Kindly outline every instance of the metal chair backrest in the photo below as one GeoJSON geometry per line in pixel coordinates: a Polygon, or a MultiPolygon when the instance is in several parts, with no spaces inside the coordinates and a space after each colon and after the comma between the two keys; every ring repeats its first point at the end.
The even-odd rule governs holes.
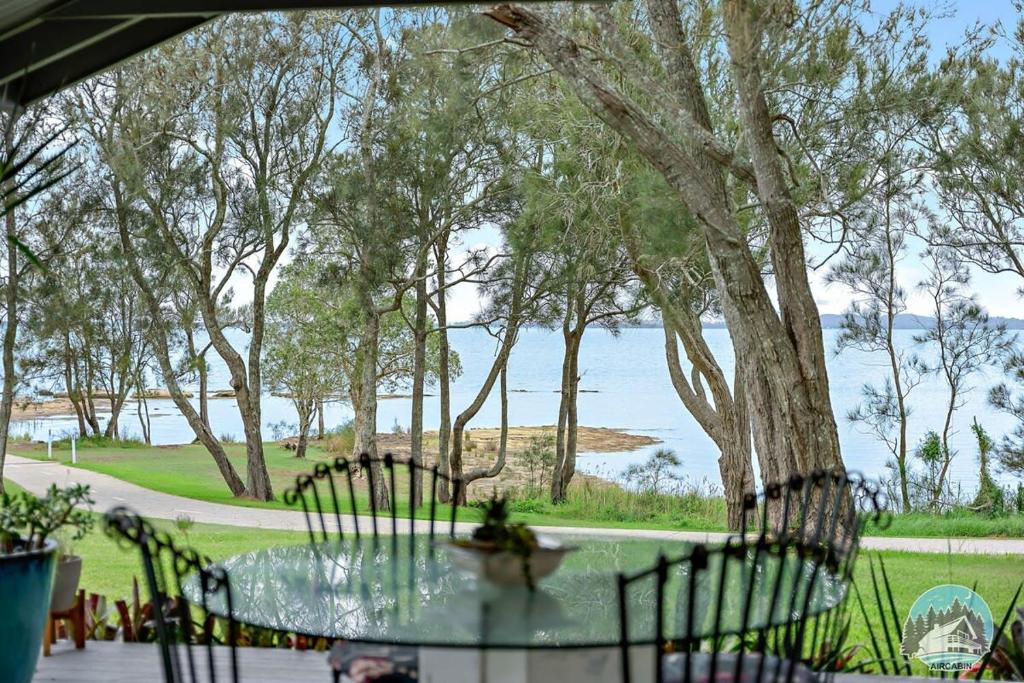
{"type": "Polygon", "coordinates": [[[159,650],[165,683],[216,683],[220,681],[238,682],[240,669],[237,655],[238,625],[234,620],[215,617],[209,611],[210,600],[217,599],[227,606],[227,614],[234,614],[229,578],[227,572],[193,550],[178,547],[168,533],[156,529],[146,520],[125,507],[115,507],[105,514],[105,529],[111,537],[138,550],[141,556],[144,575],[152,607],[151,617],[159,650]],[[201,597],[198,605],[187,599],[184,588],[191,581],[201,597]],[[226,648],[215,647],[218,623],[221,627],[220,639],[226,644],[226,648]]]}
{"type": "Polygon", "coordinates": [[[768,486],[760,497],[749,496],[746,505],[749,519],[760,519],[756,532],[733,535],[720,544],[697,544],[678,557],[661,557],[653,567],[619,577],[620,646],[623,683],[632,681],[631,645],[653,643],[655,680],[685,683],[720,680],[749,681],[810,679],[812,669],[829,669],[828,650],[837,644],[845,617],[849,583],[864,524],[868,518],[882,520],[884,505],[877,490],[855,475],[816,472],[806,476],[795,476],[783,484],[768,486]],[[631,591],[649,590],[654,583],[653,623],[643,622],[644,633],[632,633],[638,609],[631,605],[631,591]]]}
{"type": "Polygon", "coordinates": [[[458,507],[456,503],[461,497],[463,482],[440,473],[437,466],[427,467],[411,461],[396,460],[390,453],[378,459],[364,454],[354,461],[340,456],[330,463],[320,462],[314,466],[312,474],[297,476],[293,487],[285,491],[284,499],[287,504],[302,507],[311,543],[345,539],[348,534],[358,539],[368,534],[375,539],[387,532],[393,537],[406,532],[411,540],[424,532],[433,540],[439,533],[454,537],[458,507]],[[399,521],[400,498],[404,498],[408,517],[399,521]],[[439,489],[444,482],[450,492],[447,502],[442,502],[439,489]],[[357,487],[356,478],[359,473],[366,475],[366,487],[357,487]],[[381,503],[373,493],[380,488],[385,492],[385,503],[381,503]],[[413,500],[413,492],[418,490],[422,480],[422,500],[413,500]],[[359,504],[362,492],[367,496],[367,505],[359,504]],[[417,517],[417,508],[424,508],[424,516],[417,517]]]}

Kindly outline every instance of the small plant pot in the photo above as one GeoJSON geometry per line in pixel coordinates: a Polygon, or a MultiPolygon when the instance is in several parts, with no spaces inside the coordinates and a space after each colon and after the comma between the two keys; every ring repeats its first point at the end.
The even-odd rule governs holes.
{"type": "Polygon", "coordinates": [[[74,555],[60,556],[57,565],[50,606],[50,612],[64,612],[70,609],[74,604],[80,580],[82,567],[82,557],[74,555]]]}
{"type": "Polygon", "coordinates": [[[48,614],[57,559],[57,542],[51,539],[45,542],[44,549],[0,555],[0,681],[7,683],[30,683],[33,677],[40,652],[44,628],[48,614]]]}

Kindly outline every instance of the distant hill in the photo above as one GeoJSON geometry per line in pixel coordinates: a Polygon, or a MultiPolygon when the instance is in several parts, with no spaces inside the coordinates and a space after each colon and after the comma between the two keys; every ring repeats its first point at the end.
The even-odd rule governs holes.
{"type": "MultiPolygon", "coordinates": [[[[917,330],[930,327],[934,322],[933,318],[926,316],[919,316],[911,314],[901,314],[896,316],[894,324],[894,329],[908,329],[917,330]]],[[[1024,319],[993,316],[990,319],[993,324],[1006,324],[1007,328],[1013,330],[1024,330],[1024,319]]],[[[840,327],[843,316],[838,314],[820,314],[822,329],[835,329],[840,327]]],[[[662,326],[659,320],[648,320],[637,323],[633,326],[645,328],[662,326]]],[[[711,329],[724,328],[725,324],[721,321],[705,321],[704,326],[711,329]]]]}

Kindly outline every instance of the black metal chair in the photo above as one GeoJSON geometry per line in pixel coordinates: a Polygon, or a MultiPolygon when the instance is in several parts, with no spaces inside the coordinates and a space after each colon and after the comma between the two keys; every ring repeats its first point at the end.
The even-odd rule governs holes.
{"type": "Polygon", "coordinates": [[[230,582],[227,572],[193,550],[177,547],[168,533],[156,529],[147,521],[127,508],[115,507],[105,514],[105,528],[109,536],[122,543],[137,548],[141,555],[144,574],[152,605],[151,622],[156,634],[165,683],[192,683],[226,681],[238,683],[240,675],[237,647],[239,626],[234,620],[215,617],[210,613],[208,607],[212,599],[224,600],[229,614],[233,614],[230,582]],[[189,581],[196,581],[201,599],[197,605],[188,599],[184,587],[189,581]],[[215,646],[219,642],[227,647],[215,646]]]}
{"type": "Polygon", "coordinates": [[[388,531],[391,537],[407,533],[411,544],[417,535],[425,532],[431,541],[440,533],[451,537],[455,535],[458,506],[463,484],[459,479],[452,479],[439,472],[438,466],[427,467],[411,461],[396,460],[390,453],[380,458],[372,458],[365,453],[355,460],[339,457],[330,463],[322,462],[315,465],[312,474],[297,476],[293,487],[285,491],[284,500],[288,505],[300,507],[305,515],[310,542],[314,543],[345,539],[347,534],[358,540],[368,534],[375,540],[388,531]],[[368,506],[360,507],[358,493],[364,490],[355,483],[359,473],[365,478],[368,506]],[[372,493],[380,487],[386,492],[387,506],[383,510],[372,493]],[[448,484],[449,500],[442,504],[439,493],[442,482],[448,484]],[[422,501],[412,501],[412,492],[419,489],[418,482],[422,482],[422,501]],[[399,510],[404,504],[408,506],[408,518],[399,523],[399,510]],[[416,508],[424,508],[427,518],[417,518],[416,508]],[[404,497],[398,483],[403,480],[408,487],[404,497]]]}
{"type": "Polygon", "coordinates": [[[761,496],[748,495],[745,501],[746,515],[741,533],[728,537],[724,544],[698,544],[678,558],[661,557],[656,565],[640,572],[619,577],[620,644],[623,683],[633,681],[631,644],[653,633],[653,677],[657,682],[686,683],[722,680],[802,682],[816,680],[819,673],[833,671],[845,631],[848,590],[863,527],[868,519],[884,520],[884,503],[877,488],[857,476],[844,473],[815,472],[807,476],[793,476],[787,483],[769,485],[761,496]],[[655,611],[631,609],[631,591],[654,592],[655,611]]]}

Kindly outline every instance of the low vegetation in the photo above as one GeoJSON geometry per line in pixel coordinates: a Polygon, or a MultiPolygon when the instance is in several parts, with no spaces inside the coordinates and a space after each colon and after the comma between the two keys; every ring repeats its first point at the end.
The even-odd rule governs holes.
{"type": "MultiPolygon", "coordinates": [[[[652,477],[645,475],[648,486],[620,487],[595,477],[579,477],[568,490],[563,503],[552,503],[547,493],[548,481],[544,464],[553,457],[545,438],[535,438],[521,454],[520,468],[529,473],[528,463],[535,462],[534,475],[526,474],[515,486],[504,489],[510,499],[510,507],[516,520],[535,525],[610,527],[711,531],[727,531],[726,504],[718,488],[703,482],[661,478],[654,490],[652,477]]],[[[213,462],[201,445],[123,448],[119,445],[79,450],[77,467],[107,474],[153,490],[211,502],[258,507],[287,508],[282,499],[266,502],[232,496],[223,486],[213,462]]],[[[1016,490],[1003,496],[1010,503],[999,510],[974,510],[968,505],[956,506],[939,513],[917,512],[894,515],[887,526],[869,528],[869,534],[908,537],[1024,537],[1024,497],[1016,490]]],[[[316,462],[333,457],[333,453],[351,454],[352,428],[343,428],[328,434],[324,442],[314,441],[305,459],[294,458],[294,451],[270,441],[264,445],[268,467],[275,490],[282,491],[293,484],[296,475],[308,473],[316,462]]],[[[18,455],[46,459],[46,445],[19,443],[11,450],[18,455]]],[[[233,462],[245,462],[244,444],[227,444],[226,452],[233,462]]],[[[70,450],[54,446],[54,459],[70,464],[70,450]]],[[[473,505],[459,515],[466,520],[478,519],[480,511],[473,505]]],[[[365,481],[357,480],[361,505],[369,509],[365,494],[365,481]]],[[[478,498],[491,495],[490,481],[480,490],[478,498]]]]}

